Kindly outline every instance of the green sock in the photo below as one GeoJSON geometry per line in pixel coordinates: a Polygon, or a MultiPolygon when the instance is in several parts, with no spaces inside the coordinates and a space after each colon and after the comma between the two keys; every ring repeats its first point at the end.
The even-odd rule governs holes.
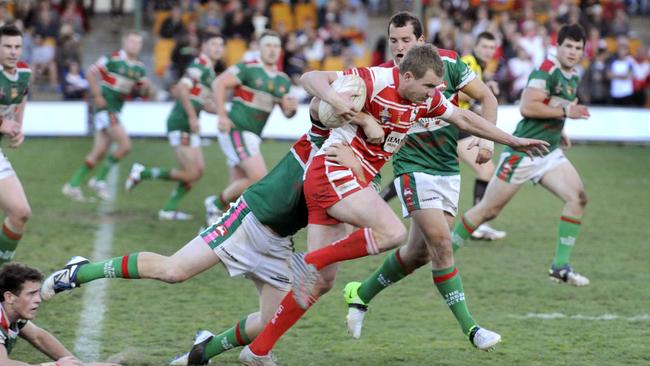
{"type": "Polygon", "coordinates": [[[569,264],[569,259],[577,237],[581,223],[580,219],[564,215],[560,218],[559,231],[559,236],[558,238],[555,256],[552,264],[556,267],[560,267],[569,264]]]}
{"type": "Polygon", "coordinates": [[[477,325],[469,312],[466,302],[460,273],[456,267],[453,266],[445,269],[437,270],[432,271],[434,283],[460,325],[464,334],[468,335],[471,328],[477,325]]]}
{"type": "Polygon", "coordinates": [[[94,167],[94,165],[86,161],[85,161],[83,165],[78,168],[78,169],[68,183],[70,184],[68,185],[75,187],[79,187],[83,181],[84,181],[87,175],[94,167]]]}
{"type": "Polygon", "coordinates": [[[465,215],[462,215],[459,220],[457,220],[453,230],[451,234],[453,251],[456,252],[459,248],[463,246],[466,240],[471,237],[471,234],[476,230],[476,226],[467,219],[465,215]]]}
{"type": "Polygon", "coordinates": [[[178,186],[175,188],[170,197],[165,204],[163,208],[164,211],[176,211],[177,208],[180,201],[187,193],[191,189],[191,185],[187,184],[188,183],[179,182],[178,186]]]}
{"type": "Polygon", "coordinates": [[[358,289],[359,298],[367,304],[380,292],[387,287],[397,282],[409,274],[404,271],[399,254],[399,248],[385,257],[384,261],[376,271],[363,281],[361,285],[358,289]]]}
{"type": "Polygon", "coordinates": [[[77,283],[81,284],[102,278],[113,278],[136,279],[140,278],[137,265],[139,252],[135,252],[128,255],[114,258],[100,262],[86,264],[79,267],[77,274],[77,283]]]}
{"type": "Polygon", "coordinates": [[[100,181],[106,180],[106,178],[110,170],[114,164],[118,163],[120,159],[116,157],[112,154],[109,154],[109,155],[104,161],[101,166],[97,175],[96,174],[96,179],[100,181]]]}
{"type": "Polygon", "coordinates": [[[8,262],[12,260],[15,254],[15,250],[18,244],[22,237],[22,234],[17,233],[8,228],[4,223],[1,230],[0,235],[0,264],[8,262]]]}
{"type": "Polygon", "coordinates": [[[213,337],[206,345],[204,350],[203,359],[205,361],[230,349],[247,345],[251,343],[251,339],[249,339],[245,332],[246,321],[248,316],[245,316],[237,322],[234,326],[223,332],[213,337]]]}
{"type": "Polygon", "coordinates": [[[163,168],[154,167],[150,168],[146,168],[142,171],[140,176],[142,180],[147,179],[153,179],[170,180],[170,177],[171,169],[167,168],[163,168]]]}

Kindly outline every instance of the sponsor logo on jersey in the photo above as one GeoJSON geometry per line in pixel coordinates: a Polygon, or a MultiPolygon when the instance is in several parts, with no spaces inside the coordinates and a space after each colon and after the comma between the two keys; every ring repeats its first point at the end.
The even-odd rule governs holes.
{"type": "Polygon", "coordinates": [[[412,188],[408,187],[403,190],[403,195],[405,198],[408,197],[412,196],[413,194],[412,188]]]}

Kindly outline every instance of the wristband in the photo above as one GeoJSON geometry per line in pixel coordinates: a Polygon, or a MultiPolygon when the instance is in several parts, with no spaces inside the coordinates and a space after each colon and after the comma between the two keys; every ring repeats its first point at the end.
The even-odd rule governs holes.
{"type": "Polygon", "coordinates": [[[480,139],[478,145],[479,149],[485,149],[490,151],[491,152],[495,151],[494,150],[494,142],[490,140],[482,139],[480,139]]]}

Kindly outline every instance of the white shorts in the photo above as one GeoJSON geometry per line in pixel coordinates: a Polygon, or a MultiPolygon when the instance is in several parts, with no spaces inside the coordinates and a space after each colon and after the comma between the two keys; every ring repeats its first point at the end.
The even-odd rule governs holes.
{"type": "Polygon", "coordinates": [[[262,140],[259,136],[249,131],[232,130],[228,133],[218,133],[218,138],[220,147],[227,159],[227,164],[231,167],[237,166],[243,161],[250,157],[260,154],[260,147],[262,140]]]}
{"type": "Polygon", "coordinates": [[[245,202],[240,197],[217,222],[200,234],[203,239],[214,251],[228,270],[230,276],[237,276],[242,275],[248,278],[256,278],[281,290],[289,291],[291,283],[288,260],[293,250],[293,245],[289,237],[279,237],[259,222],[252,212],[247,207],[245,202]]]}
{"type": "Polygon", "coordinates": [[[168,140],[171,146],[175,148],[179,146],[200,147],[201,143],[201,140],[199,135],[195,133],[191,133],[178,130],[173,131],[168,131],[168,140]]]}
{"type": "Polygon", "coordinates": [[[394,179],[395,187],[402,206],[403,217],[409,217],[411,212],[416,210],[429,208],[440,209],[456,217],[458,209],[458,203],[461,183],[461,179],[460,175],[452,175],[448,176],[440,175],[435,175],[419,172],[415,172],[401,175],[394,179]]]}
{"type": "Polygon", "coordinates": [[[117,124],[120,123],[120,113],[109,112],[105,110],[101,110],[103,111],[96,112],[93,117],[94,125],[96,131],[100,131],[117,124]]]}
{"type": "Polygon", "coordinates": [[[0,150],[0,180],[16,174],[15,173],[11,164],[7,158],[3,153],[1,149],[0,150]]]}
{"type": "Polygon", "coordinates": [[[496,177],[506,182],[514,184],[521,184],[531,180],[536,185],[547,172],[568,161],[561,149],[557,148],[550,153],[542,157],[537,157],[531,158],[527,155],[513,154],[510,152],[506,151],[501,154],[500,161],[495,172],[496,177]]]}

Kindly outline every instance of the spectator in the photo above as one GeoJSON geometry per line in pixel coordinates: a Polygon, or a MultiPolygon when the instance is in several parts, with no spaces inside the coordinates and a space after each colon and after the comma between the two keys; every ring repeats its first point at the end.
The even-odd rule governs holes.
{"type": "Polygon", "coordinates": [[[183,36],[185,32],[185,27],[182,20],[182,9],[178,6],[174,6],[169,17],[163,21],[159,33],[159,37],[167,39],[172,39],[183,36]]]}
{"type": "Polygon", "coordinates": [[[544,47],[544,41],[541,35],[537,31],[535,22],[528,20],[522,25],[523,35],[520,39],[518,44],[529,56],[534,66],[539,66],[546,59],[546,51],[544,47]]]}
{"type": "Polygon", "coordinates": [[[517,47],[517,57],[513,58],[508,61],[508,73],[512,82],[510,90],[511,101],[518,100],[521,92],[527,83],[528,77],[535,67],[530,56],[523,47],[517,47]]]}
{"type": "Polygon", "coordinates": [[[608,71],[608,76],[611,82],[610,85],[610,94],[614,105],[632,105],[633,101],[634,85],[633,87],[634,65],[635,61],[629,54],[629,47],[626,39],[621,38],[618,42],[616,57],[612,62],[608,71]]]}
{"type": "Polygon", "coordinates": [[[69,24],[77,35],[83,35],[84,31],[83,24],[83,19],[82,15],[78,10],[75,0],[66,0],[60,19],[62,24],[69,24]]]}
{"type": "Polygon", "coordinates": [[[637,50],[635,57],[635,61],[633,65],[633,75],[634,79],[633,83],[634,87],[634,104],[640,106],[644,105],[646,100],[645,90],[649,86],[650,72],[650,65],[649,56],[645,45],[640,45],[637,50]]]}
{"type": "Polygon", "coordinates": [[[325,47],[324,42],[319,36],[316,30],[312,28],[307,28],[304,36],[305,40],[303,43],[305,47],[304,50],[305,55],[308,62],[309,63],[319,62],[323,60],[325,56],[325,47]]]}
{"type": "Polygon", "coordinates": [[[605,48],[600,48],[597,52],[595,58],[591,63],[584,76],[583,81],[580,85],[582,89],[580,92],[580,100],[585,104],[607,104],[609,101],[609,82],[607,74],[607,59],[609,55],[605,48]]]}
{"type": "Polygon", "coordinates": [[[223,20],[221,8],[221,5],[215,0],[209,0],[205,6],[205,11],[200,15],[198,23],[198,27],[203,30],[209,33],[219,33],[220,30],[223,24],[223,20]]]}
{"type": "Polygon", "coordinates": [[[381,36],[377,41],[374,51],[372,53],[372,57],[371,66],[378,66],[386,61],[387,45],[387,40],[385,36],[381,36]]]}
{"type": "Polygon", "coordinates": [[[233,9],[225,15],[224,28],[223,26],[222,32],[226,39],[231,38],[240,38],[245,40],[248,42],[254,34],[255,30],[251,21],[250,17],[248,17],[242,8],[240,1],[233,1],[233,9]]]}
{"type": "Polygon", "coordinates": [[[172,63],[171,68],[172,77],[175,82],[179,80],[187,67],[199,54],[199,40],[196,34],[189,33],[178,40],[172,53],[171,58],[172,63]]]}
{"type": "Polygon", "coordinates": [[[324,42],[325,48],[325,56],[333,56],[335,57],[342,56],[345,51],[349,48],[351,44],[349,39],[348,39],[343,36],[341,26],[337,23],[330,23],[329,36],[324,42]]]}
{"type": "Polygon", "coordinates": [[[64,77],[63,90],[64,100],[81,100],[85,99],[89,88],[89,84],[84,75],[78,62],[74,60],[70,60],[68,63],[67,69],[64,73],[64,77]]]}
{"type": "Polygon", "coordinates": [[[368,16],[360,1],[361,0],[348,0],[347,5],[341,12],[341,19],[340,23],[343,28],[348,32],[353,31],[361,37],[364,35],[368,27],[368,16]]]}
{"type": "Polygon", "coordinates": [[[36,19],[36,11],[34,8],[34,2],[31,0],[18,0],[14,12],[15,16],[17,20],[22,20],[25,29],[32,29],[35,23],[36,19]]]}

